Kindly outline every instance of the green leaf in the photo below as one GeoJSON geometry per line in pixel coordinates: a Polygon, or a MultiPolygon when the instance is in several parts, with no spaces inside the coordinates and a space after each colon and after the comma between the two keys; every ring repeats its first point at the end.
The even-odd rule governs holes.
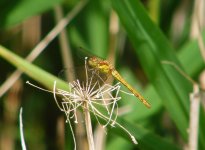
{"type": "MultiPolygon", "coordinates": [[[[116,0],[112,0],[114,9],[115,9],[135,49],[135,51],[147,76],[153,85],[160,96],[166,109],[180,132],[182,137],[186,140],[188,139],[187,128],[188,130],[189,116],[189,95],[192,90],[192,86],[190,82],[171,65],[165,64],[164,65],[163,61],[168,61],[173,63],[179,67],[184,70],[181,66],[172,47],[161,31],[154,24],[148,16],[145,10],[139,1],[133,0],[122,0],[120,1],[116,0]]],[[[155,104],[153,102],[152,104],[153,108],[155,104]]],[[[205,145],[202,142],[203,148],[205,145]]]]}
{"type": "Polygon", "coordinates": [[[54,82],[55,80],[57,84],[56,85],[57,88],[68,90],[68,86],[65,82],[50,74],[34,65],[21,58],[13,53],[9,51],[9,50],[2,46],[0,46],[0,56],[7,60],[10,63],[33,79],[39,82],[49,89],[52,90],[54,82]]]}
{"type": "Polygon", "coordinates": [[[0,27],[8,27],[16,24],[19,23],[32,16],[37,15],[48,10],[52,8],[57,4],[63,1],[61,0],[14,0],[10,1],[4,0],[0,2],[1,9],[0,18],[1,22],[0,23],[0,27]]]}
{"type": "Polygon", "coordinates": [[[89,40],[90,48],[93,50],[95,50],[95,53],[98,54],[103,52],[105,53],[101,55],[104,56],[105,56],[106,51],[105,51],[107,48],[107,41],[108,32],[107,19],[105,15],[102,13],[104,13],[100,2],[103,2],[102,1],[95,1],[90,1],[89,5],[88,6],[87,12],[85,25],[86,25],[87,29],[86,28],[88,38],[89,40]]]}
{"type": "MultiPolygon", "coordinates": [[[[192,77],[196,76],[198,74],[204,69],[205,65],[205,64],[201,55],[200,49],[199,48],[197,39],[190,41],[183,46],[178,53],[178,55],[177,55],[179,60],[187,73],[192,77]],[[195,58],[194,60],[193,62],[193,58],[195,58]]],[[[205,32],[202,33],[203,39],[204,42],[205,40],[205,32]]]]}

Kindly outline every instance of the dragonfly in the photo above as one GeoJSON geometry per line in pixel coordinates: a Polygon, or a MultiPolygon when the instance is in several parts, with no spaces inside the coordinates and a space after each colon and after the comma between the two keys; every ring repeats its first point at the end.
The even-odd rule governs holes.
{"type": "Polygon", "coordinates": [[[143,96],[128,83],[119,73],[109,61],[102,59],[96,56],[90,56],[92,57],[88,57],[88,63],[89,67],[93,68],[97,70],[101,73],[106,75],[110,75],[111,74],[112,76],[126,87],[127,87],[129,91],[135,95],[147,108],[151,108],[151,106],[143,96]]]}

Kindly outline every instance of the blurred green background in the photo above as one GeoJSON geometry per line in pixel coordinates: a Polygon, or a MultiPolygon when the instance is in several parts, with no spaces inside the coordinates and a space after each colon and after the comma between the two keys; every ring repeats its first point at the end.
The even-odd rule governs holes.
{"type": "MultiPolygon", "coordinates": [[[[25,140],[27,148],[32,150],[37,149],[73,149],[73,141],[69,125],[65,123],[65,115],[58,110],[52,94],[34,88],[26,84],[27,80],[41,87],[52,89],[53,80],[63,69],[73,67],[71,62],[78,62],[79,46],[87,49],[93,54],[109,60],[126,80],[137,89],[151,103],[152,108],[148,109],[134,97],[121,94],[119,122],[135,136],[139,144],[135,146],[128,136],[118,127],[108,128],[106,135],[104,130],[100,130],[97,121],[93,118],[93,130],[95,134],[96,149],[102,149],[111,150],[115,149],[122,150],[126,149],[135,150],[183,149],[188,146],[189,136],[188,130],[189,126],[190,101],[189,96],[193,89],[193,83],[187,78],[190,77],[201,85],[199,78],[204,68],[203,50],[203,44],[205,36],[204,30],[205,20],[203,16],[205,9],[205,2],[194,0],[187,1],[169,0],[93,0],[86,1],[72,0],[18,0],[12,1],[0,0],[0,46],[0,71],[0,149],[5,150],[22,149],[19,131],[19,109],[23,106],[23,120],[25,140]],[[58,23],[67,13],[72,15],[71,20],[62,33],[49,43],[31,65],[24,59],[32,50],[58,23]],[[17,68],[24,72],[20,77],[7,91],[3,92],[3,85],[17,68]],[[80,4],[84,4],[72,17],[73,10],[80,4]],[[34,69],[37,65],[41,70],[34,69]],[[17,59],[18,55],[23,59],[17,59]],[[51,74],[46,74],[42,70],[51,74]]],[[[198,150],[205,149],[205,117],[203,104],[199,114],[199,123],[198,150]]],[[[76,136],[78,149],[88,149],[84,127],[84,122],[80,121],[75,127],[76,136]]],[[[59,86],[66,87],[66,83],[64,82],[59,86]]],[[[123,90],[127,91],[126,88],[122,86],[123,90]]]]}

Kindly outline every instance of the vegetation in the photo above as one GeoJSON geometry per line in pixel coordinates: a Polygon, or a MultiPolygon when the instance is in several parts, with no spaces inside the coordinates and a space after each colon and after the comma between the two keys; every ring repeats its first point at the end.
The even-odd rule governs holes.
{"type": "MultiPolygon", "coordinates": [[[[77,144],[77,149],[88,149],[86,132],[87,122],[81,118],[86,111],[87,106],[83,106],[76,113],[79,122],[74,124],[75,118],[63,113],[63,109],[59,110],[56,104],[60,97],[55,98],[54,81],[56,81],[56,89],[62,89],[66,91],[72,91],[72,86],[68,82],[72,83],[75,76],[72,72],[79,70],[79,66],[84,67],[80,62],[79,55],[84,55],[79,46],[87,49],[90,53],[105,59],[112,63],[126,81],[138,90],[152,106],[149,110],[136,97],[120,92],[118,105],[119,110],[115,128],[110,124],[103,129],[99,122],[103,125],[108,119],[102,117],[97,113],[92,113],[92,126],[95,140],[101,141],[95,145],[95,149],[136,149],[153,150],[166,149],[174,150],[187,148],[192,149],[205,149],[205,106],[203,100],[203,78],[204,59],[204,43],[205,35],[203,30],[205,23],[203,15],[204,1],[200,5],[195,1],[186,2],[174,0],[150,0],[146,1],[132,0],[98,0],[82,1],[74,0],[70,1],[54,0],[25,0],[9,2],[2,0],[0,5],[3,9],[0,14],[0,69],[1,73],[0,80],[0,149],[21,149],[22,140],[19,131],[19,116],[20,108],[23,108],[22,118],[24,138],[27,149],[74,149],[72,130],[66,120],[70,121],[75,133],[77,144]],[[49,89],[51,93],[40,90],[29,85],[26,81],[44,89],[49,89]],[[136,138],[138,144],[134,144],[128,132],[136,138]],[[59,77],[62,71],[66,72],[66,79],[59,77]]],[[[100,106],[96,107],[105,115],[106,111],[100,106]]],[[[123,91],[129,92],[125,86],[121,85],[123,91]]],[[[112,88],[118,83],[114,80],[112,88]]],[[[88,140],[89,145],[93,142],[88,140]]]]}

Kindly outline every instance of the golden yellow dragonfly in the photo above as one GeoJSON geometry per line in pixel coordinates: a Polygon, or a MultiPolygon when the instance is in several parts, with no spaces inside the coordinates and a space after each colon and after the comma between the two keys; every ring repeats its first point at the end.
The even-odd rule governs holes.
{"type": "Polygon", "coordinates": [[[100,72],[104,74],[113,74],[111,75],[125,86],[140,100],[146,107],[150,108],[151,106],[142,95],[129,84],[128,84],[118,72],[113,66],[114,65],[110,64],[107,60],[104,60],[100,58],[95,56],[92,56],[88,58],[88,65],[93,68],[98,70],[100,72]]]}

